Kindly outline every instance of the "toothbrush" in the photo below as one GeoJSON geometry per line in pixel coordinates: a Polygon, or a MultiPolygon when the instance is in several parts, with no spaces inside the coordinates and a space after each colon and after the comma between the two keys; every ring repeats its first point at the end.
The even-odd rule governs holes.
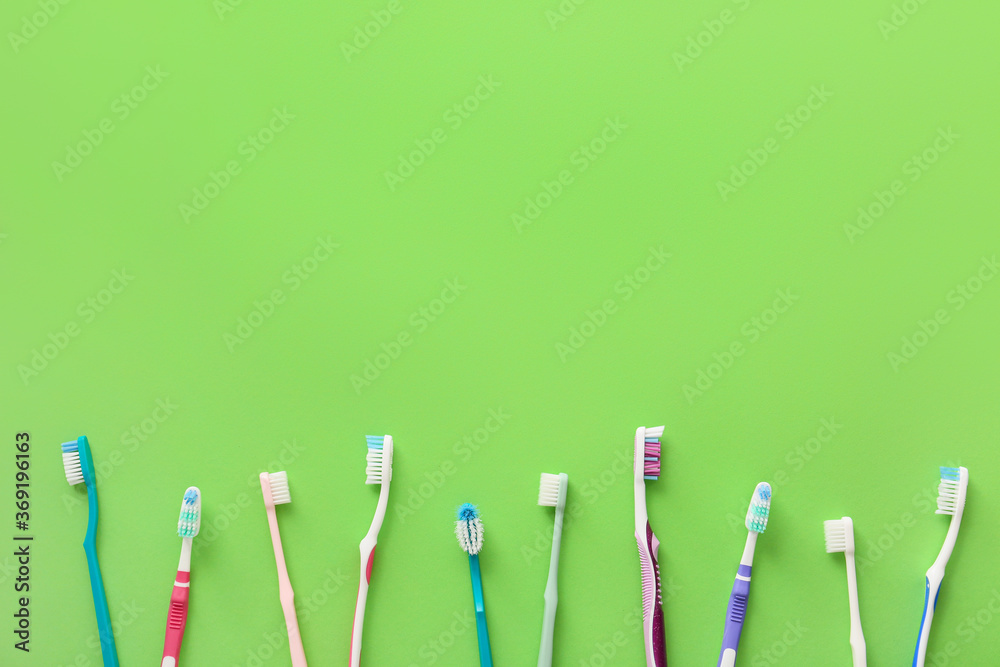
{"type": "Polygon", "coordinates": [[[374,555],[378,534],[383,523],[387,507],[392,468],[393,438],[389,435],[382,436],[366,436],[368,451],[367,455],[366,484],[377,484],[381,485],[377,507],[371,526],[360,544],[360,573],[358,594],[351,641],[350,667],[357,667],[360,663],[364,617],[373,564],[374,555]]]}
{"type": "Polygon", "coordinates": [[[70,485],[74,485],[84,482],[87,490],[89,511],[88,525],[83,545],[87,559],[98,627],[100,646],[105,667],[118,667],[119,664],[110,616],[96,550],[96,534],[98,523],[98,504],[95,469],[87,436],[81,436],[75,441],[61,444],[65,475],[70,485]]]}
{"type": "Polygon", "coordinates": [[[941,480],[938,489],[937,514],[951,515],[949,528],[943,545],[935,561],[926,573],[926,584],[924,610],[913,663],[913,667],[924,667],[929,635],[938,596],[947,563],[955,546],[964,510],[969,480],[968,470],[964,467],[940,467],[941,480]]]}
{"type": "Polygon", "coordinates": [[[294,593],[287,570],[282,547],[275,509],[275,505],[290,503],[290,493],[286,471],[271,473],[260,473],[260,481],[274,550],[279,582],[279,595],[285,619],[289,640],[289,647],[293,667],[307,667],[307,664],[298,625],[294,602],[294,593]]]}
{"type": "Polygon", "coordinates": [[[849,643],[851,647],[854,667],[866,667],[866,643],[864,638],[860,616],[857,583],[855,559],[855,545],[853,523],[851,517],[844,517],[839,520],[829,520],[824,522],[825,544],[827,553],[846,553],[846,562],[851,622],[849,643]]]}
{"type": "Polygon", "coordinates": [[[552,545],[548,578],[544,595],[545,602],[538,667],[551,667],[552,662],[554,627],[558,598],[558,571],[561,537],[568,486],[568,477],[565,473],[555,474],[541,473],[538,505],[556,507],[556,513],[552,541],[552,545]]]}
{"type": "Polygon", "coordinates": [[[469,503],[465,503],[459,507],[455,530],[460,545],[469,555],[469,560],[473,591],[481,667],[492,667],[493,664],[486,621],[481,574],[478,555],[482,548],[484,532],[478,509],[469,503]]]}
{"type": "Polygon", "coordinates": [[[635,537],[637,542],[640,563],[642,587],[643,632],[647,667],[667,667],[661,586],[658,562],[658,548],[660,543],[649,525],[645,493],[645,480],[657,480],[660,473],[661,437],[665,426],[652,428],[640,427],[636,430],[634,448],[635,537]]]}
{"type": "Polygon", "coordinates": [[[734,667],[740,637],[745,618],[754,552],[758,535],[766,530],[771,500],[771,486],[763,481],[756,487],[747,512],[745,523],[748,533],[746,544],[740,563],[728,606],[726,622],[718,667],[734,667]]]}
{"type": "Polygon", "coordinates": [[[193,538],[199,533],[202,498],[198,487],[189,487],[184,494],[178,522],[178,535],[183,539],[180,559],[169,608],[165,641],[161,667],[174,667],[178,664],[180,649],[187,620],[190,579],[190,567],[193,538]]]}

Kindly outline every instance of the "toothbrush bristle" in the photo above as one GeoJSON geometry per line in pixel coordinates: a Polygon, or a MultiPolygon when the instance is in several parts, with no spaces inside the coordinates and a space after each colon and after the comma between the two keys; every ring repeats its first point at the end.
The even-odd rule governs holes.
{"type": "Polygon", "coordinates": [[[847,548],[847,522],[842,519],[824,521],[824,530],[826,553],[834,553],[845,552],[847,548]]]}
{"type": "Polygon", "coordinates": [[[645,428],[644,445],[644,480],[657,480],[660,474],[661,444],[660,439],[664,430],[664,426],[645,428]]]}
{"type": "Polygon", "coordinates": [[[192,538],[198,535],[200,528],[201,506],[201,497],[200,490],[196,487],[189,487],[186,491],[182,501],[182,505],[178,522],[178,535],[183,538],[192,538]]]}
{"type": "Polygon", "coordinates": [[[954,515],[960,508],[964,507],[965,495],[962,488],[961,477],[962,468],[950,467],[940,467],[941,480],[938,489],[937,507],[936,514],[954,515]]]}
{"type": "Polygon", "coordinates": [[[65,474],[67,480],[70,485],[75,485],[84,481],[84,476],[82,470],[78,441],[75,440],[70,442],[62,443],[61,447],[65,474]]]}
{"type": "Polygon", "coordinates": [[[268,474],[270,489],[273,501],[275,505],[282,504],[286,504],[291,502],[289,485],[286,471],[281,471],[268,474]]]}
{"type": "Polygon", "coordinates": [[[767,525],[771,500],[771,488],[768,483],[762,482],[756,487],[747,512],[745,523],[747,529],[759,533],[763,533],[767,525]]]}
{"type": "Polygon", "coordinates": [[[538,504],[542,506],[546,506],[557,507],[560,494],[561,476],[557,474],[541,473],[540,482],[538,504]]]}
{"type": "Polygon", "coordinates": [[[482,550],[484,531],[477,507],[469,503],[465,503],[458,508],[455,532],[462,549],[471,555],[476,555],[482,550]]]}
{"type": "Polygon", "coordinates": [[[367,451],[366,484],[383,484],[391,480],[392,448],[392,439],[390,435],[380,436],[366,435],[367,451]]]}

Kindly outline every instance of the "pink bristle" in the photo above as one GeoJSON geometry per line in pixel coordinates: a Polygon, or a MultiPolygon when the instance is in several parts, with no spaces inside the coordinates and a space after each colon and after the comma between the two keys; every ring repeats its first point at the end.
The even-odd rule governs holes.
{"type": "Polygon", "coordinates": [[[660,461],[661,445],[660,441],[656,440],[651,441],[647,440],[644,445],[645,462],[644,463],[644,476],[658,477],[660,473],[660,461]]]}

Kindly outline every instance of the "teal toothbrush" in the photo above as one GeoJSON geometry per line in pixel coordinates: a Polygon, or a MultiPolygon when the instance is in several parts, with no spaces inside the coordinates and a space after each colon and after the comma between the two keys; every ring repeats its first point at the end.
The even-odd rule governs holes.
{"type": "Polygon", "coordinates": [[[458,519],[456,523],[456,535],[460,545],[469,555],[469,560],[473,591],[481,667],[492,667],[493,663],[492,658],[486,621],[482,582],[478,555],[483,545],[483,527],[477,507],[465,502],[458,510],[458,519]]]}
{"type": "Polygon", "coordinates": [[[95,469],[87,436],[80,436],[77,440],[61,444],[65,474],[69,484],[74,485],[84,482],[87,488],[89,511],[88,526],[83,545],[86,554],[98,626],[99,638],[103,659],[104,667],[118,667],[119,663],[112,628],[110,616],[97,556],[96,543],[96,534],[98,522],[98,505],[95,469]]]}

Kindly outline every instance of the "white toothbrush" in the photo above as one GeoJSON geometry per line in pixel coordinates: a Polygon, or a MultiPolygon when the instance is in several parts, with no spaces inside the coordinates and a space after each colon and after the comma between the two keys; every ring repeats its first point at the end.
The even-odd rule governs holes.
{"type": "Polygon", "coordinates": [[[941,480],[938,489],[937,514],[951,515],[949,529],[943,545],[936,559],[926,574],[926,584],[924,610],[913,663],[913,667],[924,667],[930,630],[939,592],[946,566],[955,546],[964,510],[969,480],[969,474],[966,468],[940,467],[941,480]]]}
{"type": "Polygon", "coordinates": [[[556,507],[556,512],[552,542],[549,573],[544,595],[545,600],[540,648],[538,662],[538,667],[551,667],[553,650],[554,628],[558,598],[558,566],[568,484],[568,477],[565,473],[555,474],[541,473],[538,505],[556,507]]]}
{"type": "Polygon", "coordinates": [[[849,642],[851,646],[854,667],[866,667],[866,646],[860,617],[855,560],[855,545],[853,523],[851,517],[844,517],[839,520],[828,520],[824,522],[825,544],[827,553],[845,553],[847,573],[850,611],[851,621],[849,642]]]}
{"type": "Polygon", "coordinates": [[[367,450],[366,484],[380,484],[380,492],[376,510],[371,526],[360,544],[360,579],[351,642],[350,667],[358,667],[360,663],[364,618],[367,598],[372,572],[374,557],[378,534],[383,523],[387,508],[392,469],[393,439],[391,435],[377,436],[366,436],[367,450]]]}

